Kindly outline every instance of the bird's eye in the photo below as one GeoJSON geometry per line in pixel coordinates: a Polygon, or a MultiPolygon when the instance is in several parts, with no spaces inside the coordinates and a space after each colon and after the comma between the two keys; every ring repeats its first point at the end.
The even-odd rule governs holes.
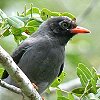
{"type": "Polygon", "coordinates": [[[65,22],[60,22],[59,25],[60,25],[62,29],[68,29],[70,26],[70,24],[65,22]]]}

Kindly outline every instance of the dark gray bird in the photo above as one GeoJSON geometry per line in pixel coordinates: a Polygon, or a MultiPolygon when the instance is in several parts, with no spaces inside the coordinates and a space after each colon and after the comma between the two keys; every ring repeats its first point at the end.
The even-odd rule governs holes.
{"type": "MultiPolygon", "coordinates": [[[[22,42],[14,52],[12,55],[12,57],[15,62],[23,71],[28,77],[32,83],[36,84],[36,85],[38,88],[38,90],[37,90],[40,94],[43,93],[46,88],[53,82],[56,77],[60,75],[63,69],[64,64],[65,46],[70,39],[75,35],[78,33],[89,33],[90,31],[84,28],[80,27],[77,26],[75,20],[71,20],[70,18],[66,17],[54,17],[56,18],[51,18],[42,23],[37,31],[30,36],[29,38],[22,42]]],[[[2,79],[7,78],[4,80],[10,84],[16,85],[15,84],[11,78],[7,73],[5,70],[2,77],[2,79]]]]}

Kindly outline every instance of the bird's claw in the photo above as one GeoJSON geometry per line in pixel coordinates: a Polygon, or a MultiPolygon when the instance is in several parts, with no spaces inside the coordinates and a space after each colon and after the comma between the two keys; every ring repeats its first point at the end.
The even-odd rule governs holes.
{"type": "Polygon", "coordinates": [[[45,100],[44,96],[43,98],[42,96],[42,100],[45,100]]]}
{"type": "Polygon", "coordinates": [[[36,84],[32,83],[33,87],[37,90],[38,90],[38,86],[36,84]]]}

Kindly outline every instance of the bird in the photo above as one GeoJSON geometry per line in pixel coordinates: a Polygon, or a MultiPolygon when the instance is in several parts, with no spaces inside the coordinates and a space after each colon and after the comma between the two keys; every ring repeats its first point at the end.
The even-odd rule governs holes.
{"type": "MultiPolygon", "coordinates": [[[[18,66],[27,76],[30,79],[31,83],[35,84],[38,88],[37,91],[41,94],[46,90],[57,77],[59,77],[63,70],[64,66],[65,51],[65,47],[70,39],[74,36],[78,34],[85,33],[90,33],[90,30],[87,29],[79,26],[76,24],[76,20],[74,18],[74,20],[68,17],[62,16],[59,17],[53,17],[48,19],[41,24],[36,32],[32,34],[29,38],[25,39],[16,49],[12,54],[11,57],[12,57],[14,61],[18,66]]],[[[5,70],[2,76],[2,80],[3,78],[7,83],[17,86],[17,85],[11,77],[7,72],[6,70],[5,70]]]]}

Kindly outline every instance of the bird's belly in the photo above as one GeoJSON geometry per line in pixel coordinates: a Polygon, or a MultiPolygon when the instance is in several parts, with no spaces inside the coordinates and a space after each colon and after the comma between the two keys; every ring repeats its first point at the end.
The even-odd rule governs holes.
{"type": "Polygon", "coordinates": [[[42,93],[54,80],[58,75],[60,71],[60,68],[63,62],[62,63],[62,59],[61,55],[60,58],[57,56],[53,57],[49,57],[49,56],[40,64],[42,65],[37,66],[37,68],[35,72],[33,71],[34,72],[31,76],[33,77],[31,77],[32,81],[33,82],[37,84],[39,88],[39,93],[42,93]]]}
{"type": "Polygon", "coordinates": [[[58,75],[60,71],[60,65],[61,67],[60,63],[55,64],[54,62],[52,65],[50,63],[46,63],[50,61],[44,61],[42,65],[39,67],[37,65],[38,69],[36,70],[39,70],[33,73],[31,78],[32,80],[31,81],[35,83],[39,88],[38,92],[41,93],[51,84],[58,75]]]}

